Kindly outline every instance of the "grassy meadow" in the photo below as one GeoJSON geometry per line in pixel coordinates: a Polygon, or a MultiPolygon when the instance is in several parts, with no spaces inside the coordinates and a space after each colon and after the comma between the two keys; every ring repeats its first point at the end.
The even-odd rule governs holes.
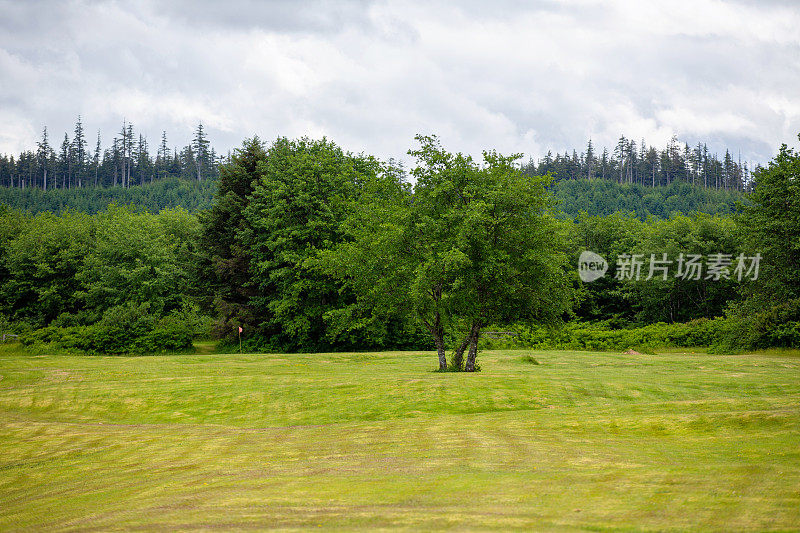
{"type": "Polygon", "coordinates": [[[575,352],[494,351],[480,354],[481,373],[435,373],[435,355],[415,352],[282,355],[218,354],[132,357],[31,356],[0,348],[0,530],[249,529],[510,529],[611,531],[624,530],[795,530],[800,528],[800,356],[781,353],[729,356],[673,352],[651,355],[575,352]]]}

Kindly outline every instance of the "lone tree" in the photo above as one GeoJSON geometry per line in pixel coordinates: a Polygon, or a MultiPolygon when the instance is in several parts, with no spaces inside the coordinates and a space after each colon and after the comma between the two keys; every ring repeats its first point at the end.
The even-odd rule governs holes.
{"type": "Polygon", "coordinates": [[[463,267],[458,273],[454,313],[464,325],[463,340],[456,350],[451,366],[461,370],[463,352],[468,345],[469,349],[463,370],[475,371],[477,345],[482,328],[490,324],[506,324],[531,321],[550,322],[557,319],[569,307],[571,284],[567,272],[567,261],[557,222],[548,212],[548,199],[545,188],[548,178],[523,176],[515,164],[520,155],[505,157],[493,152],[484,152],[484,166],[462,193],[464,204],[455,244],[464,255],[463,267]]]}
{"type": "Polygon", "coordinates": [[[570,285],[566,271],[566,259],[555,219],[549,213],[546,186],[550,178],[523,176],[515,162],[520,156],[505,157],[492,152],[485,152],[481,166],[469,156],[445,152],[436,137],[416,136],[420,148],[408,152],[418,161],[411,173],[417,180],[412,189],[406,186],[393,203],[365,203],[346,223],[349,240],[322,255],[322,263],[328,270],[351,286],[363,304],[390,312],[404,311],[414,316],[430,333],[437,350],[440,371],[448,369],[445,340],[448,336],[463,338],[455,348],[450,369],[472,371],[476,369],[477,345],[482,327],[497,322],[552,320],[565,311],[570,300],[570,285]],[[469,348],[465,362],[462,354],[469,348]]]}

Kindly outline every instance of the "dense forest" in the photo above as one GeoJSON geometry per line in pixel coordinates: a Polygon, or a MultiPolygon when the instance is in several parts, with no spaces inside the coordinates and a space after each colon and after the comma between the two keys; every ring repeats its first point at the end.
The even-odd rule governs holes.
{"type": "Polygon", "coordinates": [[[598,179],[609,180],[622,184],[636,184],[646,186],[668,185],[681,181],[708,188],[743,191],[752,185],[752,172],[758,170],[758,165],[751,169],[739,158],[735,159],[728,149],[722,158],[710,152],[706,143],[699,143],[692,149],[685,143],[681,144],[674,135],[665,148],[661,150],[647,144],[644,140],[639,143],[622,135],[611,153],[606,147],[598,154],[590,139],[585,150],[579,154],[576,150],[553,156],[551,152],[537,161],[530,160],[523,168],[528,175],[542,175],[549,173],[557,179],[598,179]]]}
{"type": "Polygon", "coordinates": [[[74,129],[72,140],[66,132],[60,144],[50,138],[46,126],[35,149],[24,151],[17,155],[0,155],[0,186],[23,189],[38,188],[42,190],[83,188],[92,187],[128,187],[150,183],[170,177],[177,177],[199,181],[217,178],[218,166],[225,159],[218,155],[207,137],[202,123],[197,126],[191,143],[181,149],[170,147],[166,132],[163,132],[154,153],[146,137],[136,133],[131,123],[124,121],[118,134],[113,137],[111,145],[103,148],[99,131],[94,146],[89,146],[89,140],[79,117],[74,129]]]}
{"type": "Polygon", "coordinates": [[[678,178],[655,186],[605,179],[555,179],[552,173],[531,176],[531,167],[489,150],[480,161],[444,150],[436,137],[417,136],[418,146],[408,152],[417,163],[409,170],[367,155],[348,153],[329,140],[279,138],[271,143],[249,138],[209,174],[157,177],[147,181],[123,160],[110,174],[112,187],[87,186],[86,174],[73,169],[59,190],[36,185],[6,189],[0,213],[0,328],[18,332],[29,349],[105,353],[149,352],[189,348],[194,337],[212,335],[233,344],[241,327],[245,349],[282,352],[403,348],[436,348],[441,369],[475,370],[481,332],[491,327],[518,331],[517,343],[578,348],[614,348],[672,343],[711,346],[723,351],[800,344],[800,294],[793,265],[798,264],[800,233],[797,223],[800,156],[784,146],[767,167],[757,169],[743,192],[678,178]],[[610,273],[619,272],[627,258],[640,257],[646,278],[609,275],[591,284],[580,281],[576,265],[584,249],[608,259],[610,273]],[[702,258],[697,277],[651,275],[661,255],[680,270],[684,257],[702,258]],[[764,258],[758,275],[752,276],[755,257],[764,258]],[[743,258],[752,261],[742,277],[743,258]]]}
{"type": "MultiPolygon", "coordinates": [[[[35,149],[15,155],[0,154],[0,187],[20,188],[38,188],[44,190],[95,187],[127,187],[151,183],[171,177],[201,181],[218,177],[218,166],[227,159],[219,155],[211,144],[201,123],[195,129],[191,143],[181,149],[169,145],[166,132],[162,133],[154,153],[146,136],[136,133],[131,123],[123,122],[120,131],[112,138],[111,145],[103,148],[99,131],[94,145],[90,146],[83,124],[79,116],[71,137],[66,132],[60,144],[50,139],[46,126],[35,149]]],[[[550,152],[537,161],[530,160],[522,166],[524,172],[531,176],[550,174],[557,180],[602,179],[621,184],[634,184],[653,187],[683,182],[707,188],[740,191],[748,190],[751,185],[753,168],[733,157],[728,149],[722,157],[710,152],[706,143],[699,143],[693,148],[673,137],[662,150],[648,145],[644,140],[637,142],[622,135],[612,151],[605,147],[598,153],[590,139],[581,153],[575,149],[554,155],[550,152]]]]}
{"type": "Polygon", "coordinates": [[[747,202],[746,193],[730,190],[707,188],[682,181],[673,182],[668,185],[646,186],[635,184],[621,184],[607,180],[596,180],[579,179],[554,181],[549,187],[556,209],[564,215],[573,218],[577,217],[584,213],[604,216],[619,212],[630,213],[642,219],[650,217],[667,218],[675,214],[691,214],[696,212],[717,215],[729,215],[738,212],[741,204],[747,202]]]}
{"type": "Polygon", "coordinates": [[[217,179],[200,181],[176,177],[169,177],[149,183],[126,187],[119,185],[105,188],[95,187],[44,190],[40,188],[0,188],[0,204],[34,214],[45,212],[60,213],[66,211],[77,211],[92,214],[102,211],[113,203],[121,205],[133,205],[140,209],[155,213],[163,209],[180,207],[194,213],[210,208],[212,204],[217,185],[217,179]]]}
{"type": "MultiPolygon", "coordinates": [[[[746,202],[745,192],[706,188],[680,181],[669,185],[652,187],[633,184],[619,184],[612,181],[579,179],[555,181],[548,186],[556,207],[562,215],[574,218],[583,212],[593,215],[606,215],[618,212],[632,213],[643,220],[651,216],[662,218],[678,213],[731,214],[737,212],[739,203],[746,202]]],[[[58,213],[71,210],[93,214],[102,211],[110,204],[131,205],[152,212],[167,208],[180,207],[194,213],[211,208],[217,186],[217,180],[200,180],[169,177],[150,183],[126,187],[120,185],[106,188],[98,187],[44,190],[39,188],[0,188],[0,204],[31,213],[49,212],[58,213]]]]}

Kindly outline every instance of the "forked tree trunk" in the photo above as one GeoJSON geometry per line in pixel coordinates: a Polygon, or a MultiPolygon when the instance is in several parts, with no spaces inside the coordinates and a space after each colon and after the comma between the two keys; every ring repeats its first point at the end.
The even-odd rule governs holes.
{"type": "Polygon", "coordinates": [[[470,345],[468,355],[465,366],[465,372],[474,372],[477,354],[477,344],[479,339],[481,326],[477,324],[473,325],[472,334],[470,340],[470,345]]]}
{"type": "Polygon", "coordinates": [[[471,330],[464,338],[460,346],[456,350],[451,363],[455,368],[461,369],[463,364],[463,355],[469,345],[471,338],[471,330]]]}
{"type": "Polygon", "coordinates": [[[453,360],[451,362],[455,368],[461,369],[464,361],[463,356],[464,353],[471,344],[473,337],[479,333],[480,327],[477,323],[473,323],[471,326],[469,331],[463,340],[460,346],[456,349],[453,360]]]}

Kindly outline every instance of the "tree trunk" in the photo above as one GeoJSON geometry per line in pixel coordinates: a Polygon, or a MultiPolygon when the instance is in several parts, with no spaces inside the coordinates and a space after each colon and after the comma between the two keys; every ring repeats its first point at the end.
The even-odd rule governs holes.
{"type": "Polygon", "coordinates": [[[444,340],[444,328],[442,327],[440,314],[436,312],[434,319],[432,323],[422,318],[423,323],[427,326],[433,338],[436,347],[439,363],[439,370],[444,372],[447,368],[447,364],[444,340]]]}
{"type": "Polygon", "coordinates": [[[478,324],[474,324],[471,333],[470,345],[465,367],[465,372],[474,372],[477,354],[477,344],[479,339],[481,326],[478,324]]]}
{"type": "MultiPolygon", "coordinates": [[[[479,335],[480,329],[481,326],[477,322],[473,322],[468,333],[467,334],[461,344],[456,351],[452,362],[453,366],[462,369],[463,355],[467,348],[472,345],[473,341],[479,335]]],[[[474,356],[473,358],[473,364],[474,362],[474,356]]]]}
{"type": "Polygon", "coordinates": [[[432,333],[436,347],[439,363],[439,370],[444,371],[447,369],[447,365],[445,347],[441,331],[432,332],[432,333]]]}
{"type": "Polygon", "coordinates": [[[455,368],[461,369],[463,362],[463,355],[470,343],[472,335],[472,329],[464,338],[460,346],[456,350],[451,363],[455,368]]]}

